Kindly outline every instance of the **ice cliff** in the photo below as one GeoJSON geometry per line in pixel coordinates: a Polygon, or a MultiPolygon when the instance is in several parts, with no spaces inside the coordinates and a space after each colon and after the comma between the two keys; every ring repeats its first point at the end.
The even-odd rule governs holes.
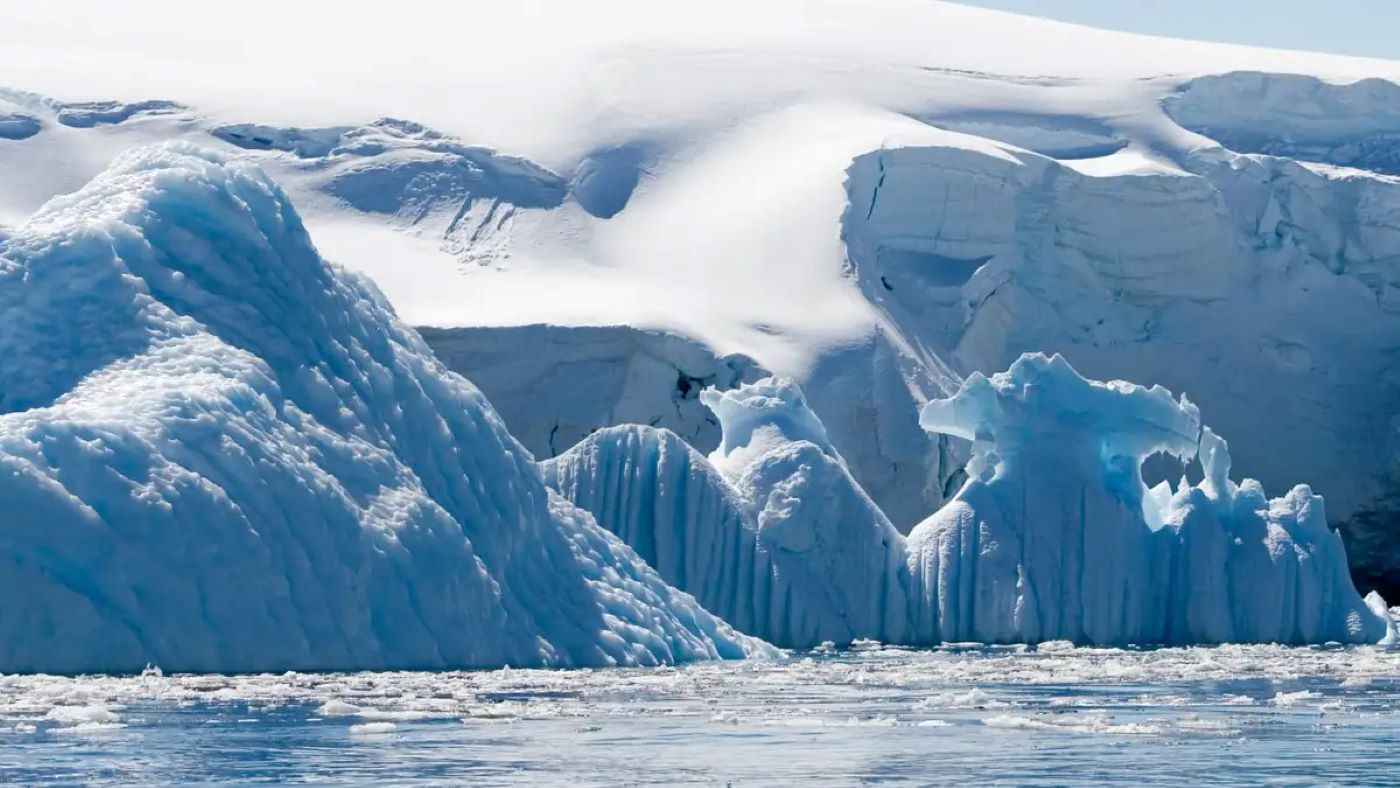
{"type": "Polygon", "coordinates": [[[0,468],[0,671],[137,671],[150,662],[172,670],[231,671],[545,665],[645,665],[765,651],[665,583],[631,550],[545,486],[531,456],[511,437],[485,398],[468,381],[446,370],[366,280],[324,263],[284,193],[255,167],[176,143],[126,154],[78,193],[53,199],[0,244],[0,468]]]}
{"type": "Polygon", "coordinates": [[[603,430],[544,466],[547,480],[639,551],[664,577],[740,628],[787,647],[866,638],[913,645],[946,641],[1031,642],[1060,639],[1104,645],[1235,642],[1377,642],[1393,636],[1379,599],[1363,601],[1352,586],[1340,538],[1327,527],[1321,499],[1300,485],[1283,498],[1268,500],[1257,482],[1232,483],[1226,443],[1201,424],[1197,407],[1163,389],[1085,380],[1059,356],[1027,355],[991,379],[974,373],[954,396],[927,404],[920,418],[924,428],[973,441],[970,478],[951,501],[903,538],[859,487],[794,384],[771,379],[701,396],[720,421],[724,438],[707,461],[667,431],[635,426],[603,430]],[[1158,451],[1201,460],[1205,473],[1199,485],[1145,487],[1139,468],[1158,451]]]}

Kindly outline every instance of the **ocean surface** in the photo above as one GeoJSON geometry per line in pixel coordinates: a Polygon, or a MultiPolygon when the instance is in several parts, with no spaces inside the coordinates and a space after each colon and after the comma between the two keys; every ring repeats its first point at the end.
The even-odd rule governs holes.
{"type": "Polygon", "coordinates": [[[799,653],[783,660],[700,664],[680,668],[219,676],[0,676],[0,782],[10,784],[259,782],[329,784],[567,784],[571,786],[646,784],[791,785],[991,783],[1056,785],[1121,781],[1137,784],[1400,784],[1400,652],[1377,648],[1242,646],[1144,650],[1092,649],[1060,644],[1023,647],[950,646],[931,651],[860,645],[799,653]]]}

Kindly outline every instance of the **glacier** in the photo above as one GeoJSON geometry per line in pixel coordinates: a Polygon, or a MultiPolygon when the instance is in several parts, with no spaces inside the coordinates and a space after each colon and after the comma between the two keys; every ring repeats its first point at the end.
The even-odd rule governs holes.
{"type": "Polygon", "coordinates": [[[1031,643],[1056,640],[1098,645],[1252,642],[1394,642],[1395,632],[1379,595],[1363,600],[1352,584],[1340,536],[1328,527],[1322,499],[1303,484],[1270,501],[1257,481],[1232,482],[1227,444],[1201,423],[1197,407],[1162,388],[1085,380],[1061,357],[1029,353],[990,379],[974,372],[953,396],[928,402],[919,417],[923,428],[973,442],[968,479],[946,504],[903,537],[856,482],[795,383],[773,377],[726,391],[707,389],[701,398],[719,420],[724,436],[707,460],[667,430],[633,425],[599,431],[559,457],[542,462],[546,481],[628,543],[665,578],[744,631],[789,648],[863,639],[917,646],[942,642],[1031,643]],[[1145,487],[1141,463],[1158,452],[1201,460],[1203,480],[1145,487]]]}
{"type": "MultiPolygon", "coordinates": [[[[1305,637],[1374,623],[1347,593],[1319,602],[1313,586],[1341,587],[1327,519],[1342,531],[1355,585],[1400,593],[1400,371],[1397,63],[1132,36],[925,0],[825,3],[819,16],[792,0],[755,5],[719,0],[703,14],[652,14],[635,0],[551,9],[563,37],[549,37],[511,5],[442,8],[434,26],[253,0],[214,35],[260,46],[258,59],[204,40],[173,65],[145,37],[166,20],[92,4],[94,38],[42,7],[0,35],[0,249],[32,249],[36,209],[108,172],[130,148],[174,140],[214,149],[236,170],[255,164],[280,186],[324,256],[375,282],[370,298],[423,336],[399,343],[472,381],[493,405],[492,429],[531,491],[553,513],[525,518],[602,538],[583,513],[531,480],[539,472],[615,531],[666,581],[743,630],[789,644],[867,636],[911,643],[989,626],[979,605],[1007,620],[997,637],[1034,639],[1059,630],[1142,630],[1146,639],[1305,637]],[[1208,453],[1262,484],[1216,482],[1137,488],[1132,451],[1103,479],[1086,451],[1052,455],[996,420],[1000,444],[978,439],[994,422],[942,404],[935,431],[920,429],[919,412],[1008,367],[1048,385],[1062,374],[1020,368],[1028,351],[1056,352],[1088,379],[1149,381],[1190,395],[1232,445],[1202,437],[1150,453],[1155,483],[1164,453],[1192,457],[1193,480],[1208,453]],[[1047,566],[1030,537],[1076,532],[1073,486],[1092,510],[1115,516],[1162,588],[1149,594],[1122,576],[1099,579],[1133,588],[1115,625],[1055,569],[1107,553],[1062,551],[1047,566]],[[1227,603],[1180,600],[1179,582],[1217,590],[1258,574],[1310,604],[1265,616],[1232,590],[1227,603]],[[1027,493],[1045,496],[1050,525],[1016,523],[997,514],[1027,493]],[[838,541],[860,557],[851,573],[817,571],[838,541]],[[1055,481],[1024,473],[1016,452],[1080,475],[1055,481]],[[674,506],[699,507],[718,524],[677,527],[674,506]],[[753,424],[729,440],[708,401],[753,424]],[[985,601],[956,602],[938,583],[972,594],[997,578],[985,601]],[[1271,504],[1259,489],[1286,490],[1298,478],[1312,485],[1271,504]],[[706,576],[746,579],[763,603],[706,576]],[[773,426],[770,406],[813,414],[773,426]],[[989,551],[996,557],[945,561],[941,551],[989,551]],[[459,30],[492,29],[464,52],[459,30]],[[1270,545],[1267,571],[1252,557],[1261,539],[1270,545]]],[[[428,417],[364,387],[336,361],[305,382],[278,342],[252,330],[273,298],[167,301],[182,289],[153,268],[155,299],[268,367],[252,390],[282,410],[259,429],[287,467],[315,467],[317,499],[349,497],[349,519],[367,523],[405,509],[365,487],[385,467],[407,500],[425,496],[463,525],[461,499],[445,500],[436,451],[398,429],[428,417]],[[344,438],[291,436],[276,426],[299,410],[344,438]]],[[[0,361],[0,419],[48,413],[82,390],[85,403],[111,401],[93,386],[131,365],[154,364],[146,331],[75,294],[71,320],[2,329],[47,367],[21,374],[16,357],[0,361]]],[[[14,456],[71,486],[77,467],[94,469],[77,498],[103,518],[97,459],[25,438],[14,456]]],[[[619,659],[620,646],[591,651],[585,633],[570,645],[506,655],[458,647],[456,658],[590,664],[619,659]]],[[[163,435],[210,445],[163,404],[146,422],[163,435]]],[[[467,534],[492,583],[503,577],[494,540],[467,534]]],[[[224,490],[208,459],[165,457],[224,490]]],[[[318,352],[340,352],[321,330],[297,334],[318,352]]],[[[282,516],[282,504],[239,501],[239,508],[282,516]]],[[[377,568],[369,546],[345,560],[377,568]]],[[[320,647],[284,646],[298,660],[320,647]]],[[[968,392],[985,404],[1015,397],[968,392]]]]}
{"type": "Polygon", "coordinates": [[[323,262],[286,195],[256,168],[179,142],[125,154],[82,190],[50,201],[0,245],[0,504],[0,586],[10,602],[0,612],[0,672],[138,671],[149,663],[186,671],[425,668],[515,665],[643,665],[770,653],[664,583],[635,553],[543,485],[539,470],[477,389],[442,366],[367,280],[323,262]]]}

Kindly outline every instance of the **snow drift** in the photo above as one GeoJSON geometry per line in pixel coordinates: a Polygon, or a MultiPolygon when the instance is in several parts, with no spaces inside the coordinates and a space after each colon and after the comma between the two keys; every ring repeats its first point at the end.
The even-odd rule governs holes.
{"type": "Polygon", "coordinates": [[[367,281],[323,263],[286,196],[258,170],[179,143],[126,154],[80,192],[52,200],[0,246],[0,507],[0,587],[9,601],[0,611],[0,671],[124,671],[155,662],[168,669],[213,671],[663,663],[695,658],[744,656],[767,648],[735,632],[664,582],[629,549],[544,487],[536,466],[475,387],[445,369],[367,281]]]}
{"type": "Polygon", "coordinates": [[[920,418],[924,428],[974,441],[968,481],[949,503],[903,538],[856,483],[795,385],[771,379],[701,396],[721,422],[723,441],[707,461],[666,431],[634,426],[601,431],[544,467],[548,481],[636,549],[667,579],[743,630],[787,647],[868,638],[913,645],[946,641],[1033,642],[1062,639],[1102,645],[1248,642],[1377,642],[1393,636],[1380,599],[1363,601],[1352,585],[1341,540],[1326,524],[1322,500],[1300,485],[1282,499],[1267,500],[1257,481],[1230,482],[1227,445],[1200,423],[1198,408],[1161,388],[1087,381],[1058,356],[1028,355],[991,379],[974,373],[954,396],[927,404],[920,418]],[[1201,459],[1206,474],[1200,485],[1146,489],[1139,469],[1156,452],[1201,459]]]}

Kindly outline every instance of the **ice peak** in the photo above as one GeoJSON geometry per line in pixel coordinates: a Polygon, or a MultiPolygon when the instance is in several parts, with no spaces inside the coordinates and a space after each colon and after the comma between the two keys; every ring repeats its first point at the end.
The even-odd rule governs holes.
{"type": "Polygon", "coordinates": [[[829,440],[825,427],[809,407],[800,387],[793,381],[780,377],[769,377],[725,392],[710,387],[700,393],[701,400],[715,415],[721,424],[722,436],[720,445],[711,456],[710,460],[727,473],[739,471],[753,458],[760,456],[772,445],[805,441],[814,445],[833,459],[839,456],[829,440]]]}

